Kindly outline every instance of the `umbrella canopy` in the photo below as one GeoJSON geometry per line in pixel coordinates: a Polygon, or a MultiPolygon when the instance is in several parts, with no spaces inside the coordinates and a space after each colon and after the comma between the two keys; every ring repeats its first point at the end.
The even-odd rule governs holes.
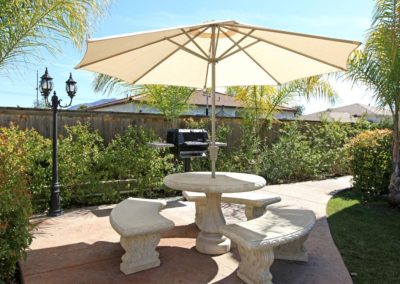
{"type": "Polygon", "coordinates": [[[88,40],[86,54],[76,68],[88,70],[113,76],[133,84],[155,84],[176,85],[201,88],[211,87],[212,97],[212,144],[210,148],[210,156],[212,163],[212,172],[215,177],[215,163],[217,149],[215,145],[215,87],[253,85],[279,85],[289,81],[320,74],[346,70],[347,60],[352,51],[359,46],[359,42],[281,31],[243,24],[233,21],[214,21],[201,24],[153,31],[121,35],[98,39],[88,40]]]}

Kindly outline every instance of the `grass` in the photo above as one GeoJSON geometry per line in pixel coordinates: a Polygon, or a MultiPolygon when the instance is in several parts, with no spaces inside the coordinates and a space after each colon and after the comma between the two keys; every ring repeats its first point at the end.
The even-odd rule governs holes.
{"type": "Polygon", "coordinates": [[[400,210],[397,208],[391,208],[386,201],[380,200],[363,202],[360,194],[349,190],[338,194],[329,201],[327,208],[328,220],[333,238],[350,273],[354,274],[353,279],[354,283],[400,283],[400,210]]]}

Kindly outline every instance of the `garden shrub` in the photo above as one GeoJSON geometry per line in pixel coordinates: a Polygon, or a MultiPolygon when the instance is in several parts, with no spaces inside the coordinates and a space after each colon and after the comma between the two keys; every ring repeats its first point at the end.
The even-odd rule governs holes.
{"type": "MultiPolygon", "coordinates": [[[[84,124],[78,123],[77,125],[65,127],[66,131],[65,137],[61,136],[59,140],[59,153],[58,157],[59,163],[59,181],[61,185],[62,206],[69,207],[72,205],[86,205],[86,197],[96,191],[101,177],[95,173],[101,156],[104,149],[104,143],[103,139],[97,131],[92,131],[88,124],[84,124]]],[[[48,170],[51,174],[51,164],[48,170]]]]}
{"type": "Polygon", "coordinates": [[[348,166],[344,157],[344,146],[348,141],[353,132],[357,131],[355,127],[350,124],[346,124],[335,121],[322,121],[321,124],[307,127],[306,134],[309,138],[310,146],[315,157],[315,162],[316,174],[321,177],[343,175],[349,172],[348,166]]]}
{"type": "Polygon", "coordinates": [[[261,162],[261,148],[262,142],[257,136],[253,135],[253,133],[250,129],[246,127],[242,127],[242,138],[238,147],[231,148],[226,152],[227,156],[220,159],[222,170],[255,174],[259,174],[260,170],[261,162]]]}
{"type": "Polygon", "coordinates": [[[311,144],[308,138],[300,128],[299,122],[284,124],[279,132],[279,137],[278,141],[269,147],[265,147],[262,156],[261,175],[265,177],[269,183],[279,183],[293,181],[301,181],[315,177],[319,173],[319,169],[316,166],[320,158],[320,154],[312,149],[311,144]]]}
{"type": "Polygon", "coordinates": [[[129,126],[125,133],[121,136],[117,136],[112,140],[103,153],[99,162],[99,170],[104,179],[123,179],[132,178],[136,180],[135,192],[135,196],[146,197],[156,197],[160,196],[160,192],[163,194],[169,194],[163,184],[163,178],[167,175],[175,171],[175,167],[173,155],[169,153],[168,149],[150,147],[147,143],[159,140],[159,138],[151,131],[139,127],[129,126]]]}
{"type": "MultiPolygon", "coordinates": [[[[218,152],[218,156],[216,164],[218,171],[252,173],[257,174],[259,166],[260,146],[259,148],[260,142],[258,138],[254,137],[247,132],[247,128],[242,128],[242,136],[243,138],[238,146],[233,146],[229,144],[232,138],[232,129],[230,126],[223,123],[216,124],[216,142],[223,142],[228,144],[226,147],[219,147],[218,152]]],[[[204,158],[194,158],[191,163],[193,171],[211,171],[211,162],[208,156],[204,158]]],[[[184,122],[188,128],[196,128],[208,130],[210,141],[211,137],[208,120],[204,120],[194,121],[189,119],[184,122]]]]}
{"type": "Polygon", "coordinates": [[[0,128],[0,225],[0,282],[7,281],[14,275],[17,262],[25,256],[25,250],[29,245],[31,241],[29,218],[31,211],[30,195],[28,189],[28,181],[27,168],[28,162],[27,151],[25,141],[25,133],[12,125],[10,128],[0,128]]]}
{"type": "MultiPolygon", "coordinates": [[[[61,187],[61,201],[64,208],[86,205],[93,205],[118,202],[124,197],[121,193],[133,196],[152,197],[160,197],[171,194],[163,185],[163,177],[174,172],[180,172],[184,169],[182,163],[169,153],[169,149],[155,149],[148,146],[146,142],[161,140],[155,134],[148,130],[132,126],[122,135],[115,137],[106,148],[98,132],[92,131],[87,124],[80,124],[66,128],[66,135],[59,137],[59,176],[61,187]],[[117,180],[126,180],[115,183],[104,183],[101,181],[117,180]]],[[[218,171],[230,171],[260,174],[267,178],[269,183],[278,183],[322,178],[333,175],[347,174],[346,159],[343,158],[343,144],[362,129],[371,127],[370,123],[365,122],[354,125],[328,122],[324,122],[320,125],[306,125],[298,123],[283,124],[277,144],[266,146],[266,142],[255,135],[251,124],[242,124],[242,139],[238,146],[229,144],[232,139],[232,128],[222,123],[217,124],[217,141],[227,142],[229,147],[219,147],[217,166],[218,171]]],[[[21,130],[13,126],[2,129],[3,135],[12,137],[16,135],[24,138],[10,140],[9,143],[20,143],[26,154],[26,174],[34,212],[40,213],[46,211],[50,197],[51,189],[52,165],[51,152],[52,154],[51,140],[43,137],[34,130],[21,130]]],[[[192,171],[210,171],[210,161],[208,157],[193,159],[192,171]]],[[[183,123],[189,128],[203,128],[209,130],[210,126],[209,119],[197,120],[188,119],[183,123]]]]}
{"type": "Polygon", "coordinates": [[[48,202],[50,199],[50,187],[52,174],[51,167],[51,152],[52,154],[51,140],[43,137],[35,130],[32,129],[23,131],[25,138],[24,144],[26,148],[27,162],[27,170],[29,186],[29,189],[32,199],[33,212],[44,212],[48,207],[48,202]]]}
{"type": "Polygon", "coordinates": [[[293,182],[314,179],[321,179],[330,176],[344,175],[349,173],[349,169],[347,161],[345,158],[345,146],[351,137],[366,129],[371,128],[372,124],[364,120],[360,120],[354,124],[346,124],[335,121],[328,121],[324,120],[320,123],[316,124],[302,124],[298,122],[285,123],[280,129],[278,139],[274,144],[264,147],[262,157],[261,174],[271,183],[293,182]]]}
{"type": "Polygon", "coordinates": [[[26,174],[34,212],[42,212],[47,208],[47,204],[44,203],[45,200],[49,200],[50,192],[49,186],[51,179],[51,170],[50,166],[51,160],[51,141],[43,137],[34,129],[21,130],[20,128],[16,127],[11,124],[10,127],[0,129],[1,134],[5,137],[9,137],[8,141],[9,147],[20,147],[25,153],[24,161],[25,171],[26,174]]]}
{"type": "Polygon", "coordinates": [[[391,158],[392,136],[391,130],[385,129],[377,129],[363,132],[352,138],[346,146],[346,151],[349,162],[351,174],[353,175],[354,185],[354,189],[362,192],[365,197],[373,197],[387,192],[389,184],[391,171],[391,158]]]}

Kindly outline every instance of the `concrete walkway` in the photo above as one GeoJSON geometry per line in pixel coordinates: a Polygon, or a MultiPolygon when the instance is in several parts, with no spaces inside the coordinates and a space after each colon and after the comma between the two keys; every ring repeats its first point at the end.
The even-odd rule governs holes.
{"type": "MultiPolygon", "coordinates": [[[[32,220],[37,225],[34,231],[34,238],[25,261],[21,263],[22,276],[25,283],[191,283],[243,283],[236,275],[239,257],[235,246],[230,253],[218,256],[202,255],[195,250],[195,240],[198,230],[194,224],[194,203],[172,200],[162,214],[174,221],[176,225],[174,229],[165,233],[158,248],[162,265],[160,267],[126,276],[118,270],[123,251],[119,244],[119,237],[109,224],[108,217],[113,206],[104,206],[72,210],[57,218],[37,217],[32,220]]],[[[304,208],[314,210],[318,220],[306,244],[309,252],[309,263],[303,263],[282,261],[276,260],[271,268],[274,284],[304,283],[339,284],[353,283],[331,236],[326,218],[326,203],[335,192],[350,187],[350,176],[320,181],[268,186],[259,191],[276,193],[282,197],[282,201],[272,206],[279,208],[304,208]]],[[[229,224],[244,219],[243,208],[237,205],[223,204],[223,212],[229,224]]]]}

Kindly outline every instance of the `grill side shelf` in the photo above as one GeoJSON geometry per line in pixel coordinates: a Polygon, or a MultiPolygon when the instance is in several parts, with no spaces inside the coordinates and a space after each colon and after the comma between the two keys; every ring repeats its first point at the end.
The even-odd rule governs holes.
{"type": "MultiPolygon", "coordinates": [[[[171,143],[155,142],[148,142],[147,145],[151,146],[149,147],[160,148],[164,147],[166,148],[170,148],[175,147],[175,145],[171,143]]],[[[227,143],[221,142],[215,142],[216,146],[221,147],[226,147],[227,145],[227,143]]],[[[211,142],[207,142],[207,144],[211,144],[211,142]]]]}
{"type": "Polygon", "coordinates": [[[175,147],[175,145],[171,143],[154,142],[148,142],[147,145],[151,146],[149,147],[160,148],[170,148],[175,147]]]}

